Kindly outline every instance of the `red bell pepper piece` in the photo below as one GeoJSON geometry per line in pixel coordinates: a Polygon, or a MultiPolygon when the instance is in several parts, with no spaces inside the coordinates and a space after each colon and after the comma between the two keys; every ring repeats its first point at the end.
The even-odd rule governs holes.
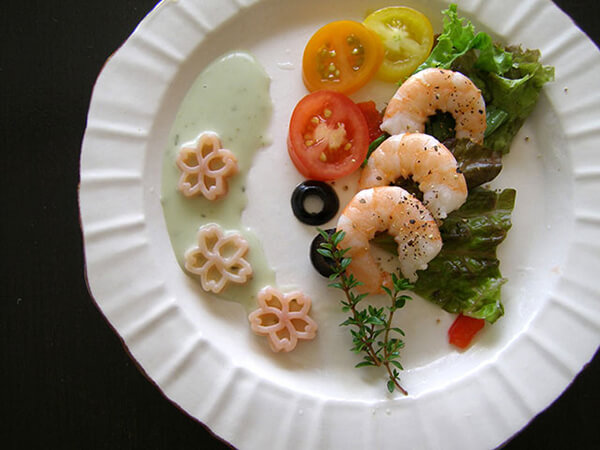
{"type": "Polygon", "coordinates": [[[365,102],[357,103],[366,120],[369,132],[369,142],[371,142],[377,138],[383,133],[380,128],[380,126],[382,123],[382,114],[377,110],[376,105],[374,101],[369,101],[365,102]]]}
{"type": "Polygon", "coordinates": [[[479,319],[473,318],[460,314],[448,330],[449,343],[463,349],[467,348],[475,334],[485,326],[485,319],[479,319]]]}

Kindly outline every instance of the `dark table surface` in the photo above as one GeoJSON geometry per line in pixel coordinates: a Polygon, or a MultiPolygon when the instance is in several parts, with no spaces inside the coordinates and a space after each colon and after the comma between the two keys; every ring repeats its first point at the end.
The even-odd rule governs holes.
{"type": "MultiPolygon", "coordinates": [[[[172,405],[138,369],[88,293],[84,279],[84,263],[77,194],[80,148],[93,84],[107,57],[115,51],[154,4],[155,0],[48,0],[36,2],[3,2],[0,20],[2,35],[0,66],[0,113],[3,208],[1,227],[2,254],[0,318],[0,382],[1,396],[0,447],[12,449],[57,448],[136,448],[153,449],[228,448],[205,428],[172,405]]],[[[560,398],[507,444],[506,448],[600,448],[598,424],[600,357],[596,356],[560,398]]],[[[556,1],[596,43],[600,42],[599,3],[595,0],[556,1]]],[[[569,330],[557,330],[558,335],[569,330]]]]}

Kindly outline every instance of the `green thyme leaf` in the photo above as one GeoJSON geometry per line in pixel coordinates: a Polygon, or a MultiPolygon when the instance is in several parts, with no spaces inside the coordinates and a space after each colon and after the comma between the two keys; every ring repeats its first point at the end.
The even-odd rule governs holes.
{"type": "Polygon", "coordinates": [[[387,388],[390,393],[393,393],[395,389],[395,384],[393,379],[389,379],[387,383],[387,388]]]}

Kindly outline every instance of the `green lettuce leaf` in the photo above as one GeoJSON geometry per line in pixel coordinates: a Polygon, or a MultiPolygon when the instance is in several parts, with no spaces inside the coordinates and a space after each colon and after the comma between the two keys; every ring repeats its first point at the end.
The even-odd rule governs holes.
{"type": "Polygon", "coordinates": [[[511,68],[512,64],[511,55],[498,46],[494,45],[490,36],[482,32],[475,34],[475,29],[471,22],[458,16],[456,4],[452,4],[442,13],[445,14],[443,32],[438,38],[436,45],[425,62],[418,67],[416,72],[432,67],[450,69],[454,61],[474,49],[478,50],[478,57],[475,62],[476,67],[486,71],[502,74],[511,68]]]}
{"type": "MultiPolygon", "coordinates": [[[[493,43],[490,36],[482,32],[476,33],[471,21],[458,17],[456,5],[451,4],[444,14],[444,29],[429,57],[415,72],[432,67],[438,67],[458,71],[469,77],[481,91],[486,103],[487,128],[485,136],[485,146],[503,153],[508,153],[513,139],[534,108],[543,84],[554,80],[554,68],[540,64],[540,52],[536,50],[524,50],[519,47],[503,47],[493,43]]],[[[441,140],[447,138],[447,123],[441,125],[433,123],[429,130],[442,130],[441,140]]]]}
{"type": "Polygon", "coordinates": [[[516,193],[515,189],[506,189],[499,193],[481,188],[477,188],[471,191],[466,202],[460,209],[449,214],[440,228],[444,244],[440,254],[429,263],[428,269],[419,273],[419,278],[415,285],[415,292],[451,313],[462,313],[471,317],[484,319],[492,323],[504,314],[504,309],[500,299],[501,287],[506,281],[501,275],[496,254],[497,246],[504,240],[511,225],[511,213],[513,209],[516,193]]]}
{"type": "Polygon", "coordinates": [[[486,120],[487,126],[484,135],[486,138],[497,130],[508,118],[509,114],[505,111],[494,106],[490,104],[486,109],[486,120]]]}
{"type": "Polygon", "coordinates": [[[425,133],[436,138],[436,139],[441,142],[455,137],[455,128],[456,122],[452,114],[445,112],[438,111],[435,115],[429,117],[425,124],[425,133]]]}
{"type": "Polygon", "coordinates": [[[539,50],[524,50],[519,47],[507,47],[513,56],[512,68],[503,75],[491,73],[485,79],[490,98],[489,105],[498,110],[504,111],[507,115],[506,119],[491,133],[485,139],[485,145],[508,154],[512,140],[536,105],[540,92],[544,84],[554,80],[554,68],[550,66],[544,66],[539,62],[540,54],[539,50]]]}
{"type": "Polygon", "coordinates": [[[467,139],[453,139],[444,140],[443,143],[453,154],[457,162],[459,171],[464,175],[469,191],[476,187],[493,180],[502,170],[502,153],[484,146],[475,143],[467,139]]]}
{"type": "MultiPolygon", "coordinates": [[[[504,309],[500,299],[501,295],[501,287],[506,281],[501,274],[496,253],[497,246],[504,240],[511,225],[511,213],[513,209],[516,193],[515,189],[506,189],[499,193],[478,187],[472,190],[466,202],[460,209],[449,214],[440,228],[442,239],[444,243],[442,250],[429,264],[427,270],[418,272],[419,277],[413,289],[416,293],[452,313],[461,313],[471,317],[484,319],[492,324],[503,315],[504,309]]],[[[393,254],[397,254],[397,247],[392,238],[387,235],[381,235],[372,240],[374,244],[393,254]]]]}

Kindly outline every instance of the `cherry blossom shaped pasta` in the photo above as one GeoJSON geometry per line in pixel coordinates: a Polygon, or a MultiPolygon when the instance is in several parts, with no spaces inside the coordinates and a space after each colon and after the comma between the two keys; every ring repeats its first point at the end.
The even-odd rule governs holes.
{"type": "Polygon", "coordinates": [[[296,347],[298,340],[309,340],[315,337],[318,328],[317,324],[309,315],[311,304],[310,298],[298,291],[285,294],[268,285],[258,293],[259,308],[248,315],[252,331],[259,335],[267,336],[271,349],[275,352],[289,352],[296,347]]]}
{"type": "Polygon", "coordinates": [[[198,246],[190,249],[185,253],[185,267],[187,271],[200,276],[201,285],[204,290],[219,293],[230,283],[244,284],[252,276],[253,270],[245,256],[249,248],[248,242],[238,233],[225,234],[222,228],[216,224],[210,224],[200,227],[197,236],[198,246]]]}
{"type": "Polygon", "coordinates": [[[223,148],[220,140],[217,134],[212,132],[204,132],[198,138],[195,143],[182,145],[177,155],[176,163],[182,174],[178,182],[178,188],[185,196],[190,197],[201,194],[209,200],[215,200],[227,194],[228,190],[227,177],[235,175],[238,171],[237,159],[231,151],[223,148]]]}

